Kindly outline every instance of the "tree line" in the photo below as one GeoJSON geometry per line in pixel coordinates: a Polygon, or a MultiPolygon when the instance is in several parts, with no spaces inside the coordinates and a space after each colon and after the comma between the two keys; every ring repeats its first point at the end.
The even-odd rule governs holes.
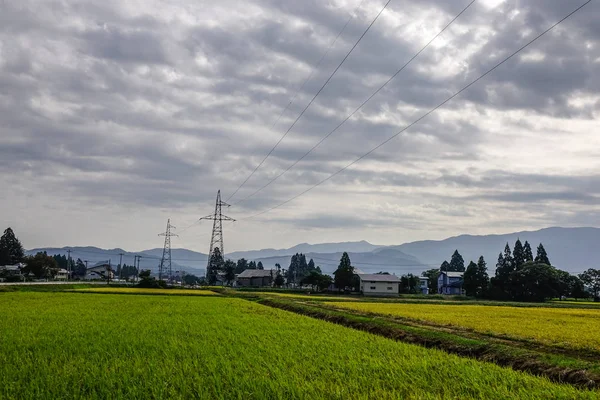
{"type": "Polygon", "coordinates": [[[429,287],[430,293],[438,293],[437,281],[441,271],[458,272],[463,272],[462,288],[467,296],[500,300],[525,301],[543,301],[551,298],[560,297],[585,298],[591,296],[585,289],[588,288],[595,299],[598,299],[598,294],[600,290],[600,270],[591,268],[579,275],[573,275],[568,272],[556,268],[552,266],[545,248],[542,243],[538,245],[535,258],[528,242],[522,243],[518,238],[511,252],[510,244],[505,245],[504,251],[499,254],[494,275],[490,278],[487,271],[487,263],[481,255],[476,263],[471,261],[465,269],[463,258],[457,250],[453,253],[450,262],[444,260],[439,269],[431,269],[423,272],[422,276],[429,278],[429,287]]]}

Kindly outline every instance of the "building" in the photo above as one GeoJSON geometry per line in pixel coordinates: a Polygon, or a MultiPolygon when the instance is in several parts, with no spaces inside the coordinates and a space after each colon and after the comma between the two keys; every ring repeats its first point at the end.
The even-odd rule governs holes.
{"type": "Polygon", "coordinates": [[[438,280],[438,294],[455,295],[462,295],[463,278],[464,272],[441,271],[438,280]]]}
{"type": "Polygon", "coordinates": [[[429,294],[429,288],[428,284],[429,278],[425,277],[419,277],[420,281],[420,289],[422,294],[429,294]]]}
{"type": "Polygon", "coordinates": [[[59,269],[54,277],[54,280],[64,281],[68,280],[69,274],[68,270],[64,269],[59,269]]]}
{"type": "Polygon", "coordinates": [[[7,281],[24,280],[24,276],[22,270],[25,265],[26,264],[21,263],[13,265],[8,265],[0,266],[0,281],[9,280],[7,281]]]}
{"type": "Polygon", "coordinates": [[[238,275],[236,280],[237,286],[242,287],[271,287],[276,276],[276,270],[268,269],[263,270],[253,269],[246,269],[238,275]]]}
{"type": "Polygon", "coordinates": [[[394,275],[384,274],[357,274],[360,280],[360,290],[364,295],[381,296],[398,296],[399,290],[400,278],[394,275]]]}
{"type": "Polygon", "coordinates": [[[102,261],[97,263],[93,266],[86,269],[86,274],[84,280],[110,280],[114,279],[114,271],[113,271],[109,261],[102,261]]]}

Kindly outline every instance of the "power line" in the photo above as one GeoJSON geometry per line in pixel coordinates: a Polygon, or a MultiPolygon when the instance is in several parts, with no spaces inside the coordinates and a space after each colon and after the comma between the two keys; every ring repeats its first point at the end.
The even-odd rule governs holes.
{"type": "MultiPolygon", "coordinates": [[[[330,75],[313,97],[286,131],[280,138],[273,148],[269,151],[265,157],[244,182],[234,193],[236,193],[250,178],[274,151],[288,134],[298,121],[304,114],[318,96],[333,77],[360,42],[377,20],[392,0],[388,0],[379,12],[345,56],[339,64],[330,75]]],[[[234,195],[228,197],[228,200],[234,195]]]]}
{"type": "Polygon", "coordinates": [[[273,178],[264,185],[249,195],[234,204],[235,205],[239,204],[249,199],[269,186],[294,167],[324,142],[328,138],[350,119],[400,73],[416,58],[438,37],[464,13],[476,0],[472,0],[467,6],[463,8],[461,12],[456,15],[446,26],[434,36],[428,42],[385,82],[354,110],[346,117],[332,130],[328,133],[309,150],[282,172],[273,178]]]}
{"type": "Polygon", "coordinates": [[[418,123],[456,97],[489,74],[540,38],[591,2],[591,0],[588,0],[537,36],[515,51],[474,80],[417,119],[370,150],[366,153],[357,158],[342,168],[296,195],[278,204],[260,212],[240,219],[241,220],[251,219],[264,214],[280,207],[296,199],[305,194],[343,172],[355,164],[368,156],[383,146],[402,133],[418,123]]]}
{"type": "MultiPolygon", "coordinates": [[[[271,130],[273,130],[281,118],[293,103],[300,92],[312,77],[315,71],[326,57],[331,49],[345,30],[349,23],[360,8],[365,0],[361,0],[361,1],[350,15],[350,16],[342,28],[318,61],[311,69],[310,73],[295,93],[289,102],[280,113],[271,127],[271,130]]],[[[251,173],[226,200],[227,203],[249,180],[263,164],[284,137],[282,137],[276,145],[263,159],[251,173]]]]}

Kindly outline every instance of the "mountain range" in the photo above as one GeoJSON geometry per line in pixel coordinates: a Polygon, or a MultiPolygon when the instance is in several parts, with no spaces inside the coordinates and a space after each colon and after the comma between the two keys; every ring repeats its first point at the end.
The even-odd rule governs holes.
{"type": "MultiPolygon", "coordinates": [[[[496,235],[462,235],[440,240],[417,241],[393,246],[378,246],[365,241],[353,242],[311,244],[305,243],[286,249],[268,249],[234,252],[227,254],[227,258],[234,260],[241,258],[262,262],[265,268],[272,268],[278,263],[284,268],[288,267],[291,255],[302,252],[326,273],[331,273],[336,269],[343,252],[348,252],[353,265],[363,272],[370,273],[385,271],[399,275],[407,273],[419,274],[426,269],[438,267],[445,260],[449,260],[455,250],[459,250],[467,265],[470,260],[476,261],[482,254],[487,262],[490,274],[493,274],[498,255],[507,243],[513,248],[516,240],[529,241],[534,253],[539,243],[543,243],[553,265],[573,273],[579,273],[588,268],[597,268],[600,257],[600,228],[569,228],[554,227],[533,231],[526,231],[496,235]]],[[[95,247],[71,247],[71,257],[89,261],[89,266],[99,261],[111,260],[114,265],[118,264],[122,253],[124,264],[132,265],[134,255],[141,255],[140,268],[157,271],[162,255],[163,249],[157,248],[136,252],[128,252],[122,249],[102,249],[95,247]]],[[[172,249],[173,269],[202,275],[207,261],[207,254],[184,249],[172,249]]],[[[26,254],[34,254],[39,251],[46,251],[49,255],[64,254],[70,248],[41,248],[28,250],[26,254]]]]}

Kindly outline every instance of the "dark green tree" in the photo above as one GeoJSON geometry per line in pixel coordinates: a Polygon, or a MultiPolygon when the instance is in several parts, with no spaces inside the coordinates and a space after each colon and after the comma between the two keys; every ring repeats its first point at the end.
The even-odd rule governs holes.
{"type": "Polygon", "coordinates": [[[443,272],[451,271],[450,270],[450,263],[449,263],[445,260],[441,265],[439,270],[443,272]]]}
{"type": "Polygon", "coordinates": [[[352,287],[354,279],[354,267],[351,266],[351,262],[347,252],[344,252],[340,260],[340,263],[337,270],[334,273],[334,282],[336,287],[340,290],[344,290],[349,287],[352,287]]]}
{"type": "Polygon", "coordinates": [[[551,265],[548,256],[544,247],[542,243],[540,243],[537,249],[537,253],[534,262],[548,265],[551,265]]]}
{"type": "Polygon", "coordinates": [[[23,269],[23,273],[28,274],[32,274],[35,278],[40,279],[49,279],[54,277],[58,271],[58,266],[56,260],[52,257],[47,255],[46,252],[39,252],[34,256],[29,256],[24,259],[26,265],[23,269]]]}
{"type": "Polygon", "coordinates": [[[463,258],[458,251],[456,249],[452,256],[450,263],[450,267],[449,271],[462,272],[466,271],[465,270],[464,260],[463,258]]]}
{"type": "Polygon", "coordinates": [[[531,247],[527,240],[526,242],[525,240],[524,249],[524,256],[525,262],[533,262],[534,260],[531,247]]]}
{"type": "MultiPolygon", "coordinates": [[[[232,285],[235,279],[235,274],[236,264],[235,262],[231,260],[227,260],[224,264],[224,278],[228,285],[232,285]]],[[[258,268],[261,269],[263,268],[258,268]]]]}
{"type": "Polygon", "coordinates": [[[209,285],[214,285],[217,281],[219,272],[223,271],[224,264],[224,260],[219,247],[215,247],[210,257],[210,261],[207,268],[207,280],[209,285]]]}
{"type": "Polygon", "coordinates": [[[411,294],[415,294],[420,292],[420,280],[418,276],[408,273],[410,274],[402,275],[400,279],[399,290],[400,293],[411,294]]]}
{"type": "Polygon", "coordinates": [[[78,277],[81,278],[85,277],[86,273],[86,267],[83,261],[79,258],[78,258],[75,264],[74,271],[73,269],[73,274],[78,277]]]}
{"type": "Polygon", "coordinates": [[[423,272],[422,272],[421,276],[429,278],[428,279],[428,286],[429,292],[430,294],[434,294],[438,292],[438,290],[437,281],[440,273],[440,269],[430,269],[423,272]]]}
{"type": "Polygon", "coordinates": [[[257,264],[257,269],[260,270],[264,270],[264,267],[261,261],[260,260],[257,264]]]}
{"type": "Polygon", "coordinates": [[[600,295],[599,297],[600,289],[600,270],[591,268],[579,275],[579,277],[583,282],[590,290],[593,295],[595,301],[600,301],[600,295]]]}
{"type": "Polygon", "coordinates": [[[328,287],[332,282],[332,278],[328,275],[324,275],[320,273],[313,269],[308,275],[304,277],[300,283],[303,285],[310,285],[318,290],[322,290],[328,287]]]}
{"type": "Polygon", "coordinates": [[[559,293],[560,287],[559,277],[556,269],[549,265],[542,263],[537,263],[527,263],[519,270],[512,273],[512,281],[514,286],[513,291],[513,299],[519,301],[535,301],[539,302],[556,297],[559,293]]]}
{"type": "Polygon", "coordinates": [[[517,239],[513,251],[513,259],[515,267],[515,269],[519,270],[523,265],[526,261],[525,256],[525,251],[521,242],[520,239],[517,239]]]}
{"type": "Polygon", "coordinates": [[[250,261],[248,264],[248,269],[252,269],[253,270],[257,269],[257,265],[255,261],[250,261]]]}
{"type": "Polygon", "coordinates": [[[191,274],[184,274],[183,277],[183,283],[188,286],[190,286],[199,285],[201,280],[198,276],[191,274]]]}
{"type": "Polygon", "coordinates": [[[247,269],[248,269],[248,262],[246,259],[242,258],[240,259],[238,259],[235,271],[236,274],[238,274],[242,272],[247,269]]]}
{"type": "Polygon", "coordinates": [[[23,261],[24,257],[24,252],[23,247],[11,228],[9,226],[0,238],[0,265],[14,265],[19,263],[23,261]]]}
{"type": "Polygon", "coordinates": [[[477,264],[471,261],[464,274],[464,280],[463,287],[467,295],[467,296],[482,297],[486,295],[489,284],[489,276],[488,278],[486,263],[482,255],[480,257],[477,264]]]}

